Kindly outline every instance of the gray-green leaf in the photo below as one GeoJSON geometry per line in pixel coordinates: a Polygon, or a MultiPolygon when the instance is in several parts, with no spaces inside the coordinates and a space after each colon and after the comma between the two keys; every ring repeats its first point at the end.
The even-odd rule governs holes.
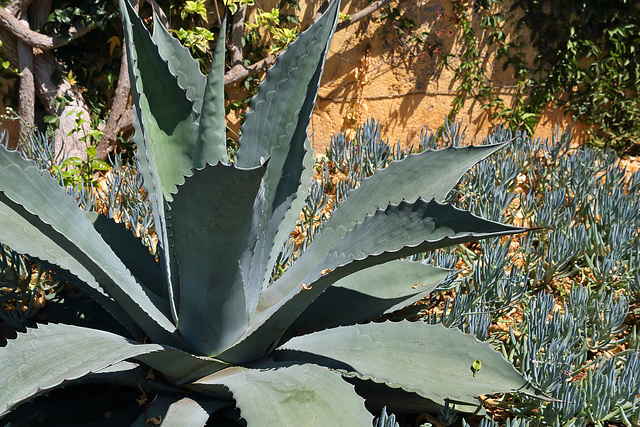
{"type": "Polygon", "coordinates": [[[40,326],[36,329],[29,329],[27,333],[19,333],[16,339],[9,340],[6,346],[0,349],[0,418],[19,404],[47,391],[63,385],[67,381],[74,380],[127,359],[138,355],[164,349],[160,344],[139,344],[117,335],[102,331],[74,326],[54,323],[40,326]]]}
{"type": "Polygon", "coordinates": [[[371,425],[372,416],[365,408],[361,397],[356,394],[352,386],[340,378],[340,375],[325,368],[310,364],[295,364],[266,362],[254,367],[234,367],[201,379],[192,386],[200,392],[217,394],[227,389],[232,392],[242,417],[249,426],[289,426],[293,427],[308,426],[326,427],[335,424],[337,415],[347,414],[351,424],[355,426],[371,425]]]}
{"type": "Polygon", "coordinates": [[[329,287],[301,313],[292,326],[294,330],[308,333],[342,325],[349,325],[365,321],[377,316],[401,309],[425,297],[440,283],[446,278],[450,271],[420,262],[405,260],[395,260],[389,262],[373,266],[344,277],[329,287]]]}
{"type": "Polygon", "coordinates": [[[420,322],[403,321],[378,323],[340,327],[293,338],[273,353],[277,359],[315,363],[342,371],[347,375],[366,379],[415,392],[426,397],[433,393],[440,397],[458,397],[516,391],[533,393],[537,392],[513,366],[487,344],[455,329],[448,329],[441,325],[431,325],[420,322]],[[475,376],[470,368],[476,359],[482,359],[482,368],[475,376]]]}

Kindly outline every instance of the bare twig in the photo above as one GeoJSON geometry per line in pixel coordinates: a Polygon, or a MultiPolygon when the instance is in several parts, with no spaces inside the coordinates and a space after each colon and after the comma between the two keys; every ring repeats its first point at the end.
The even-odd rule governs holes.
{"type": "Polygon", "coordinates": [[[214,2],[216,13],[219,25],[222,25],[222,18],[218,4],[218,2],[214,2]]]}
{"type": "Polygon", "coordinates": [[[241,80],[261,70],[270,66],[274,63],[276,58],[272,55],[269,56],[247,67],[240,65],[234,67],[225,73],[224,84],[229,85],[241,80]]]}
{"type": "Polygon", "coordinates": [[[354,14],[350,16],[351,19],[340,22],[337,24],[336,31],[339,31],[360,20],[364,18],[393,1],[394,0],[378,0],[354,14]]]}

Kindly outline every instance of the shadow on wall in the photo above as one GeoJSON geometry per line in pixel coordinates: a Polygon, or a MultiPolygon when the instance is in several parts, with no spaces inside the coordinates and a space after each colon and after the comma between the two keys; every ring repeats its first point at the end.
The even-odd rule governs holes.
{"type": "MultiPolygon", "coordinates": [[[[452,110],[452,102],[461,92],[454,71],[465,58],[459,19],[452,9],[451,2],[440,0],[418,0],[398,3],[396,19],[384,16],[394,9],[383,9],[335,34],[326,65],[311,127],[315,149],[321,152],[328,146],[331,136],[339,131],[352,132],[367,119],[372,117],[380,120],[382,133],[393,142],[400,141],[407,146],[418,144],[421,132],[427,127],[435,129],[452,110]],[[450,66],[442,65],[445,57],[450,66]]],[[[503,64],[496,56],[496,49],[481,28],[481,16],[471,13],[468,17],[477,35],[481,35],[478,47],[481,68],[493,93],[499,96],[508,108],[516,101],[512,69],[503,70],[503,64]]],[[[475,98],[475,94],[464,93],[464,107],[455,115],[467,125],[467,136],[479,142],[501,121],[492,120],[493,110],[482,107],[482,101],[475,98]]],[[[536,136],[549,137],[555,124],[568,125],[573,123],[573,118],[549,109],[550,117],[543,116],[536,130],[536,136]]],[[[367,6],[367,0],[343,2],[342,13],[348,14],[367,6]]],[[[577,125],[576,140],[585,134],[583,126],[577,125]]],[[[533,61],[533,51],[525,51],[525,61],[533,61]]],[[[519,31],[520,36],[526,38],[526,33],[519,31]]]]}

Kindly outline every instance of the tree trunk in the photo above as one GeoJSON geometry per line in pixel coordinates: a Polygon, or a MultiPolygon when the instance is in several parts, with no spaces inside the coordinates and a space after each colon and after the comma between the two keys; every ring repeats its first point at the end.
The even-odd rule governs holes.
{"type": "MultiPolygon", "coordinates": [[[[19,114],[22,120],[20,121],[18,130],[19,135],[15,145],[19,146],[22,138],[26,136],[34,126],[35,122],[35,88],[33,72],[33,48],[18,40],[17,46],[20,78],[19,93],[19,114]]],[[[21,20],[26,27],[30,26],[25,13],[21,20]]],[[[16,148],[15,146],[10,148],[16,148]]]]}
{"type": "Polygon", "coordinates": [[[90,130],[90,119],[88,107],[79,89],[63,78],[56,85],[53,81],[53,77],[56,70],[60,71],[59,65],[50,51],[40,51],[34,57],[34,74],[40,100],[50,114],[59,117],[59,124],[55,134],[56,153],[62,150],[69,156],[78,157],[86,161],[86,136],[90,130]]]}
{"type": "Polygon", "coordinates": [[[103,131],[104,132],[97,147],[97,156],[100,158],[106,158],[109,152],[112,151],[115,145],[116,138],[126,125],[129,120],[134,121],[127,116],[130,91],[130,87],[126,48],[122,45],[123,50],[118,81],[109,116],[103,131]]]}
{"type": "MultiPolygon", "coordinates": [[[[18,71],[20,76],[18,108],[19,115],[21,119],[18,124],[18,137],[10,141],[9,148],[14,149],[20,145],[21,141],[34,125],[35,117],[35,90],[34,79],[32,71],[33,67],[33,48],[19,40],[15,47],[17,54],[18,71]]],[[[19,23],[26,28],[30,28],[27,10],[31,1],[19,0],[21,1],[13,1],[6,6],[6,11],[19,19],[19,23]]]]}
{"type": "MultiPolygon", "coordinates": [[[[65,151],[68,155],[86,160],[86,136],[90,129],[90,120],[89,109],[80,90],[63,77],[56,85],[53,81],[54,72],[62,70],[50,50],[39,52],[34,58],[34,72],[39,91],[39,98],[49,114],[59,117],[59,125],[55,133],[55,140],[56,152],[65,151]]],[[[39,0],[31,4],[30,11],[32,24],[37,28],[47,22],[51,9],[51,0],[39,0]]]]}

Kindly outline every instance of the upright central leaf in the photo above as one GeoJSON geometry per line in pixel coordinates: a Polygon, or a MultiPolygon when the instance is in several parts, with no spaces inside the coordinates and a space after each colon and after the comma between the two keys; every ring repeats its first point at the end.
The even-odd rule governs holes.
{"type": "Polygon", "coordinates": [[[128,0],[120,0],[120,6],[129,65],[131,91],[134,102],[134,141],[137,146],[137,156],[144,182],[152,208],[155,227],[160,247],[161,264],[165,273],[165,285],[169,292],[173,318],[177,318],[176,299],[174,292],[177,280],[167,257],[163,255],[169,250],[164,213],[166,201],[171,199],[171,192],[175,192],[175,186],[183,181],[183,176],[188,174],[192,167],[193,145],[189,143],[197,132],[196,117],[186,91],[180,85],[176,76],[172,73],[168,62],[161,57],[160,50],[134,10],[128,0]]]}
{"type": "Polygon", "coordinates": [[[261,84],[257,95],[252,101],[243,126],[237,158],[237,165],[244,167],[253,167],[269,159],[265,179],[265,203],[262,221],[264,225],[256,243],[255,253],[250,272],[250,298],[255,308],[261,290],[268,280],[277,255],[299,216],[301,206],[292,206],[294,201],[305,197],[298,192],[302,182],[306,194],[312,172],[313,159],[310,147],[305,147],[308,126],[319,85],[325,59],[338,15],[339,1],[334,1],[322,17],[310,28],[298,37],[277,60],[261,84]]]}
{"type": "Polygon", "coordinates": [[[180,276],[180,307],[178,329],[187,342],[199,353],[206,355],[216,354],[237,339],[246,328],[253,312],[247,300],[245,275],[248,270],[259,225],[258,221],[262,196],[259,192],[266,166],[249,169],[243,169],[221,163],[198,170],[186,180],[170,204],[167,221],[170,228],[169,240],[180,276]]]}

